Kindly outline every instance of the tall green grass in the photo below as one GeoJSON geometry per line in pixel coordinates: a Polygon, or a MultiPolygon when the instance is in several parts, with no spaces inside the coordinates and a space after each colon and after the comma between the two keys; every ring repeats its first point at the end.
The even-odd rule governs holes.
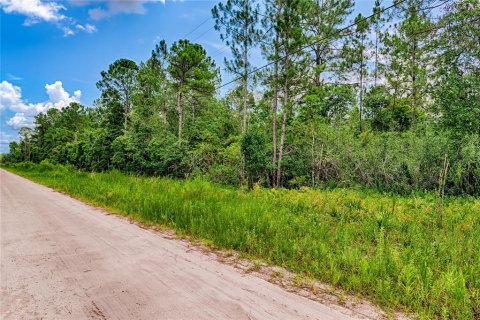
{"type": "Polygon", "coordinates": [[[480,315],[480,200],[472,198],[447,198],[441,206],[433,193],[408,197],[347,189],[323,190],[272,190],[256,188],[249,192],[221,187],[201,180],[181,181],[124,175],[116,171],[101,173],[88,173],[58,165],[43,163],[39,165],[19,164],[8,169],[21,175],[72,195],[145,222],[167,225],[184,234],[207,240],[218,247],[237,250],[262,258],[271,263],[285,267],[292,271],[330,283],[347,291],[368,297],[384,306],[417,314],[420,318],[461,319],[478,319],[480,315]]]}

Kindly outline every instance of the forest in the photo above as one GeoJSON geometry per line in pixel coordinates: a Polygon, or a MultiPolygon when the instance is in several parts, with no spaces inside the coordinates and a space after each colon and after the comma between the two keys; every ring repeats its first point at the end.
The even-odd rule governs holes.
{"type": "Polygon", "coordinates": [[[316,279],[346,292],[370,299],[393,315],[399,310],[420,319],[480,319],[480,0],[395,0],[392,4],[376,0],[368,15],[354,14],[355,0],[226,0],[213,6],[210,19],[224,46],[211,54],[195,41],[183,39],[170,43],[159,40],[146,61],[131,61],[128,57],[118,59],[101,71],[96,84],[100,94],[92,107],[76,103],[36,115],[34,126],[19,129],[19,142],[10,142],[10,152],[2,156],[2,167],[100,207],[144,223],[163,226],[217,248],[234,251],[286,269],[306,279],[316,279]],[[224,50],[229,53],[220,66],[214,60],[224,50]]]}
{"type": "Polygon", "coordinates": [[[201,177],[218,184],[249,188],[254,186],[296,188],[362,187],[397,193],[440,191],[452,195],[480,195],[480,8],[478,0],[451,1],[399,0],[388,6],[377,0],[369,16],[352,16],[355,0],[229,0],[212,7],[212,18],[220,38],[232,55],[219,67],[201,45],[184,39],[168,44],[162,40],[153,48],[150,58],[140,63],[124,58],[114,61],[101,73],[97,85],[100,95],[92,108],[74,103],[60,110],[52,109],[35,117],[35,127],[20,129],[20,141],[11,143],[9,152],[2,161],[13,162],[46,160],[96,172],[115,169],[128,173],[177,178],[201,177]],[[260,51],[265,64],[253,65],[251,55],[260,51]],[[219,73],[222,67],[233,79],[223,83],[219,73]]]}

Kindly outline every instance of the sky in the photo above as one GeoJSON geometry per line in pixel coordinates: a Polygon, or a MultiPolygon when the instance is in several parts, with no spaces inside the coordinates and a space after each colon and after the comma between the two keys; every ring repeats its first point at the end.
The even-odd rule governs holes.
{"type": "MultiPolygon", "coordinates": [[[[100,78],[100,72],[107,69],[109,64],[120,58],[127,58],[137,62],[144,61],[148,58],[152,49],[159,40],[165,39],[169,45],[180,38],[186,38],[203,45],[209,55],[213,56],[219,66],[223,69],[223,59],[230,54],[213,28],[214,21],[211,17],[211,9],[218,1],[208,0],[56,0],[0,0],[0,26],[1,30],[0,45],[0,153],[8,152],[8,142],[18,141],[18,130],[23,126],[33,126],[34,116],[51,108],[63,108],[71,102],[78,102],[90,107],[100,94],[95,85],[100,78]]],[[[354,15],[360,12],[368,15],[373,5],[373,0],[363,0],[356,4],[354,15]]],[[[259,65],[262,63],[260,54],[257,50],[251,59],[259,65]]],[[[222,80],[227,81],[232,77],[222,72],[222,80]]]]}

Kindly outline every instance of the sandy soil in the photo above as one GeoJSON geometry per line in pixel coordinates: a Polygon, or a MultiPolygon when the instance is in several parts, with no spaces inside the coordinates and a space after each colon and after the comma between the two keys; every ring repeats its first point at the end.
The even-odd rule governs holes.
{"type": "Polygon", "coordinates": [[[222,263],[211,254],[206,253],[183,241],[155,231],[142,228],[123,219],[0,169],[1,207],[1,309],[0,318],[5,319],[244,319],[365,319],[364,315],[340,306],[320,303],[286,290],[252,273],[245,272],[227,263],[222,263]]]}

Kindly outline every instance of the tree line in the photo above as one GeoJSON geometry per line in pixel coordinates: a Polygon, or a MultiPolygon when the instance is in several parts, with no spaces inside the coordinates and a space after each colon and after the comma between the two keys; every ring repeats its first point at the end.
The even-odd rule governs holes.
{"type": "Polygon", "coordinates": [[[360,186],[398,192],[441,190],[449,194],[480,195],[480,4],[478,0],[397,0],[389,7],[376,0],[371,15],[352,17],[354,0],[228,0],[213,7],[212,17],[221,39],[231,52],[223,67],[234,79],[227,84],[221,84],[220,69],[201,45],[184,39],[169,45],[163,40],[158,43],[147,60],[139,63],[126,59],[115,60],[100,76],[97,86],[101,93],[93,108],[74,103],[60,110],[52,109],[35,117],[35,128],[21,128],[19,143],[13,141],[5,161],[51,161],[71,164],[84,170],[99,171],[114,169],[139,174],[187,178],[200,175],[214,182],[233,186],[304,187],[341,187],[360,186]],[[265,65],[254,65],[252,55],[260,51],[265,65]]]}

